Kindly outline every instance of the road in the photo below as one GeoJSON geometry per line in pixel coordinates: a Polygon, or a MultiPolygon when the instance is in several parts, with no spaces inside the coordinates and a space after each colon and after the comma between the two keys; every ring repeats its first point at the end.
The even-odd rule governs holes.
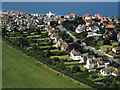
{"type": "Polygon", "coordinates": [[[66,31],[66,33],[70,35],[73,39],[74,42],[77,42],[79,40],[74,36],[61,25],[60,25],[57,27],[61,30],[59,31],[66,31]]]}
{"type": "MultiPolygon", "coordinates": [[[[87,46],[84,42],[80,44],[82,45],[80,46],[84,46],[86,50],[87,49],[91,49],[89,50],[92,51],[96,54],[108,56],[107,57],[109,61],[114,61],[119,64],[120,64],[120,60],[112,58],[114,57],[110,55],[109,55],[104,52],[100,50],[97,50],[93,47],[87,46]]],[[[60,25],[57,27],[61,30],[59,31],[66,31],[66,33],[70,35],[73,39],[74,42],[77,42],[79,40],[74,36],[61,25],[60,25]]]]}

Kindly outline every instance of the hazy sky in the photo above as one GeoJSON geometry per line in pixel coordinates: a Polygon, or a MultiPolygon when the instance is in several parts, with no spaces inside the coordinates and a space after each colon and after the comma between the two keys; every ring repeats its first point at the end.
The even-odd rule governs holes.
{"type": "Polygon", "coordinates": [[[5,2],[116,2],[120,1],[120,0],[0,0],[0,1],[5,2]]]}

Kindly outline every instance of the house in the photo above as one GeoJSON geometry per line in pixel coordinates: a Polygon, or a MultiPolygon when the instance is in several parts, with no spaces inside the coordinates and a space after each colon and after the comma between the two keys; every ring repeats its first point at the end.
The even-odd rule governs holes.
{"type": "Polygon", "coordinates": [[[56,44],[60,38],[60,37],[56,36],[55,39],[54,37],[56,44]]]}
{"type": "Polygon", "coordinates": [[[92,15],[88,14],[85,14],[84,17],[90,17],[92,15]]]}
{"type": "Polygon", "coordinates": [[[50,27],[51,28],[48,28],[47,32],[48,30],[48,35],[51,35],[56,32],[54,28],[50,27]]]}
{"type": "Polygon", "coordinates": [[[53,30],[49,30],[48,36],[49,35],[51,35],[57,31],[53,30]]]}
{"type": "Polygon", "coordinates": [[[107,67],[100,70],[101,75],[105,76],[112,75],[117,76],[115,75],[119,74],[117,68],[111,67],[107,67]],[[116,73],[116,71],[117,71],[117,72],[116,73]]]}
{"type": "Polygon", "coordinates": [[[69,49],[69,45],[65,42],[61,45],[61,51],[67,51],[69,49]]]}
{"type": "Polygon", "coordinates": [[[103,58],[96,58],[97,62],[97,67],[105,67],[106,66],[102,59],[103,58]]]}
{"type": "Polygon", "coordinates": [[[75,51],[74,49],[70,51],[70,58],[74,60],[81,60],[79,61],[83,62],[83,59],[80,52],[79,51],[75,51]]]}
{"type": "Polygon", "coordinates": [[[85,20],[89,20],[93,18],[90,17],[85,17],[85,20]]]}
{"type": "Polygon", "coordinates": [[[65,13],[64,18],[72,19],[70,18],[75,18],[76,16],[76,14],[72,13],[68,14],[66,14],[65,13]]]}
{"type": "Polygon", "coordinates": [[[112,49],[113,52],[117,54],[120,54],[120,46],[114,46],[112,49]]]}
{"type": "Polygon", "coordinates": [[[114,29],[116,27],[113,25],[108,25],[104,28],[109,29],[114,29]]]}
{"type": "Polygon", "coordinates": [[[101,23],[109,21],[106,19],[104,19],[100,21],[101,23]]]}
{"type": "Polygon", "coordinates": [[[58,35],[57,33],[53,33],[50,37],[52,39],[56,39],[54,38],[59,36],[58,35]]]}
{"type": "Polygon", "coordinates": [[[93,15],[98,18],[99,20],[101,16],[102,18],[102,15],[98,14],[93,15]]]}
{"type": "Polygon", "coordinates": [[[95,59],[94,61],[95,57],[93,56],[88,56],[87,59],[86,64],[86,68],[89,69],[96,67],[97,67],[97,61],[95,59]]]}
{"type": "Polygon", "coordinates": [[[92,19],[90,14],[85,14],[83,17],[83,19],[87,20],[91,20],[92,19]]]}
{"type": "Polygon", "coordinates": [[[99,27],[97,26],[91,26],[87,29],[85,30],[90,31],[96,32],[99,31],[99,27]]]}
{"type": "Polygon", "coordinates": [[[86,24],[86,26],[92,25],[94,22],[95,21],[89,20],[85,20],[86,24]]]}
{"type": "Polygon", "coordinates": [[[58,39],[55,46],[57,47],[61,46],[64,42],[61,38],[58,38],[58,39]]]}
{"type": "Polygon", "coordinates": [[[49,12],[45,15],[49,17],[47,18],[50,18],[56,15],[51,12],[49,12]]]}
{"type": "Polygon", "coordinates": [[[85,31],[85,29],[86,25],[78,25],[78,26],[75,30],[76,33],[80,33],[84,31],[85,31]]]}
{"type": "Polygon", "coordinates": [[[115,70],[117,71],[112,72],[112,75],[116,76],[120,76],[120,70],[115,70]]]}
{"type": "Polygon", "coordinates": [[[86,60],[84,58],[84,62],[85,60],[86,62],[86,68],[89,69],[96,67],[105,67],[105,65],[102,59],[103,58],[96,58],[93,56],[87,56],[86,60]]]}
{"type": "Polygon", "coordinates": [[[58,20],[58,24],[60,24],[65,20],[58,20]]]}
{"type": "Polygon", "coordinates": [[[101,34],[94,33],[92,32],[88,32],[87,38],[88,37],[101,37],[103,35],[101,34]]]}
{"type": "Polygon", "coordinates": [[[117,39],[120,44],[120,31],[117,35],[117,39]]]}

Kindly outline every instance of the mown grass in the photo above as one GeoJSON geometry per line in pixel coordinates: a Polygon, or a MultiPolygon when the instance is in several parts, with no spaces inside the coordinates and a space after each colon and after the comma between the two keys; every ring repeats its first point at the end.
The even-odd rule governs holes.
{"type": "Polygon", "coordinates": [[[52,56],[49,58],[53,58],[58,57],[60,59],[66,59],[71,60],[73,59],[69,58],[69,55],[62,55],[60,56],[52,56]]]}
{"type": "Polygon", "coordinates": [[[59,76],[54,72],[50,70],[42,65],[39,64],[30,58],[25,55],[21,53],[15,49],[9,46],[5,43],[2,43],[2,66],[3,64],[2,73],[2,87],[5,88],[86,88],[90,87],[82,83],[81,82],[79,86],[78,84],[73,82],[66,78],[59,76]]]}

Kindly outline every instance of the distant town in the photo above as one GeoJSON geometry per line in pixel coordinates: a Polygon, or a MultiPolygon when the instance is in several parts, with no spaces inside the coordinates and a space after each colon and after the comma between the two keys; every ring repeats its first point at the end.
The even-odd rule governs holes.
{"type": "Polygon", "coordinates": [[[100,14],[96,14],[93,16],[89,15],[91,14],[86,14],[83,16],[77,16],[76,14],[72,13],[67,14],[63,15],[55,15],[54,13],[50,12],[46,13],[45,15],[37,13],[35,14],[19,12],[9,11],[3,11],[2,14],[2,34],[3,40],[5,40],[27,55],[32,57],[39,61],[60,72],[79,81],[88,85],[95,88],[120,88],[120,33],[120,18],[115,16],[104,17],[100,14]]]}

